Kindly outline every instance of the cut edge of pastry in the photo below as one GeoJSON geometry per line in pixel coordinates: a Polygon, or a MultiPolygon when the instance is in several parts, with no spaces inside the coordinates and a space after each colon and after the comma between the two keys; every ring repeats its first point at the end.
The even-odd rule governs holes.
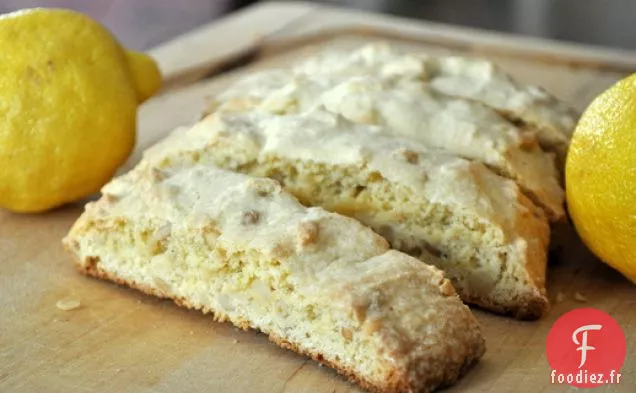
{"type": "MultiPolygon", "coordinates": [[[[564,205],[564,191],[561,186],[561,176],[555,162],[556,154],[540,147],[538,137],[534,131],[519,129],[497,111],[475,100],[449,96],[429,89],[417,93],[431,100],[436,100],[447,106],[455,101],[463,101],[478,111],[477,116],[483,118],[485,113],[491,113],[491,120],[495,122],[491,128],[502,131],[500,135],[488,135],[499,143],[506,143],[504,150],[494,149],[497,155],[473,154],[458,151],[457,146],[448,146],[441,144],[434,145],[425,137],[431,132],[424,130],[424,137],[418,137],[417,133],[409,134],[388,122],[389,116],[382,113],[374,103],[367,112],[347,111],[340,104],[329,102],[328,98],[351,82],[348,78],[327,76],[325,80],[307,75],[298,78],[283,69],[271,69],[248,75],[244,79],[240,79],[216,96],[203,110],[203,118],[216,112],[237,113],[260,110],[277,115],[291,115],[298,114],[301,106],[307,111],[307,105],[321,107],[325,110],[344,117],[354,123],[376,125],[388,135],[408,138],[435,148],[444,149],[468,160],[481,162],[499,175],[514,180],[528,197],[545,211],[551,222],[557,223],[566,220],[564,205]],[[306,100],[306,90],[316,93],[315,101],[309,100],[310,104],[298,102],[306,100]],[[305,89],[303,94],[294,93],[297,88],[305,89]],[[513,141],[513,133],[518,140],[513,141]],[[494,138],[499,137],[502,142],[494,138]]],[[[374,76],[373,82],[386,83],[381,78],[374,76]]],[[[389,91],[400,88],[387,83],[389,91]]],[[[371,89],[370,95],[375,98],[376,91],[371,89]]],[[[488,125],[478,125],[484,129],[488,125]]]]}
{"type": "MultiPolygon", "coordinates": [[[[544,213],[523,194],[512,180],[501,178],[479,163],[466,161],[466,174],[475,178],[475,183],[463,182],[464,187],[470,184],[482,186],[492,180],[507,189],[482,195],[495,201],[502,197],[514,216],[499,222],[487,223],[476,213],[459,208],[451,222],[466,222],[466,229],[461,224],[441,228],[462,232],[465,239],[456,239],[440,248],[440,243],[427,240],[441,233],[424,233],[430,222],[418,223],[422,215],[408,211],[378,208],[391,200],[380,196],[396,198],[401,201],[409,201],[411,207],[418,206],[417,212],[430,210],[434,217],[454,214],[445,204],[430,203],[404,186],[398,186],[369,168],[352,165],[339,167],[309,160],[291,160],[284,156],[260,153],[259,143],[268,144],[267,140],[243,130],[207,129],[211,121],[215,128],[225,116],[216,114],[190,128],[181,128],[148,151],[144,159],[160,167],[185,166],[202,163],[258,177],[274,179],[305,205],[320,206],[330,211],[354,218],[373,229],[389,241],[393,247],[417,258],[447,255],[436,265],[446,271],[463,300],[486,309],[520,319],[539,319],[550,308],[545,288],[545,279],[550,228],[544,213]],[[480,227],[485,225],[490,227],[489,235],[496,237],[501,231],[501,245],[491,249],[480,239],[486,234],[467,229],[472,226],[480,227]],[[335,177],[335,183],[310,186],[312,179],[324,178],[327,172],[335,177]],[[395,237],[394,231],[384,229],[393,224],[412,227],[395,237]],[[465,262],[477,258],[482,271],[473,272],[465,262]],[[336,184],[341,184],[336,199],[330,198],[329,191],[336,184]],[[387,187],[399,194],[385,196],[387,187]],[[462,259],[457,257],[467,252],[472,254],[462,259]],[[479,250],[489,251],[487,258],[479,250]],[[380,222],[375,218],[385,216],[380,222]]],[[[417,148],[404,151],[406,163],[413,154],[417,157],[417,148]]],[[[413,163],[402,168],[407,171],[413,163]]],[[[387,150],[385,157],[392,155],[387,150]]]]}
{"type": "MultiPolygon", "coordinates": [[[[250,194],[240,189],[238,204],[219,209],[203,225],[189,216],[203,197],[203,204],[216,202],[207,200],[210,194],[200,193],[211,183],[203,181],[189,190],[187,199],[177,199],[172,191],[178,183],[164,183],[166,170],[150,167],[143,180],[128,177],[129,184],[107,185],[102,199],[90,204],[62,242],[82,273],[130,287],[160,298],[172,299],[178,305],[212,314],[217,322],[228,321],[243,329],[253,328],[266,334],[278,345],[305,355],[332,367],[352,381],[375,393],[425,392],[455,383],[483,354],[486,349],[479,325],[469,309],[460,300],[442,271],[389,248],[384,239],[354,220],[315,208],[306,208],[279,189],[285,204],[272,208],[290,207],[280,218],[285,220],[272,231],[271,222],[241,221],[239,225],[250,227],[254,238],[235,241],[238,232],[233,220],[225,216],[256,195],[262,206],[280,202],[271,194],[261,194],[261,183],[267,186],[276,182],[229,172],[238,181],[249,179],[250,194]],[[273,289],[256,289],[252,282],[245,284],[241,278],[247,275],[260,282],[271,276],[273,289]],[[317,220],[320,230],[309,238],[301,233],[305,219],[317,220]],[[355,237],[357,247],[354,251],[342,245],[343,232],[355,237]],[[271,241],[278,244],[297,243],[291,248],[267,250],[260,248],[271,241]],[[284,279],[278,278],[261,262],[272,260],[284,279]],[[299,312],[315,312],[317,316],[298,324],[299,312]],[[279,306],[288,311],[284,318],[276,311],[279,306]],[[208,238],[201,228],[209,229],[213,239],[208,238]],[[237,271],[232,263],[243,261],[237,271]],[[208,228],[208,223],[215,223],[215,228],[208,228]],[[368,351],[358,356],[358,350],[368,351]]],[[[191,171],[207,167],[197,166],[178,170],[191,171]]],[[[237,194],[230,194],[232,203],[236,201],[237,194]]],[[[208,166],[209,171],[223,171],[208,166]]]]}
{"type": "Polygon", "coordinates": [[[472,356],[466,358],[465,362],[448,378],[435,386],[424,387],[418,390],[413,390],[414,386],[407,376],[395,373],[381,385],[368,380],[357,374],[355,370],[340,363],[328,360],[320,353],[304,349],[280,336],[264,333],[246,323],[238,324],[227,319],[219,316],[210,310],[193,304],[186,299],[167,296],[154,288],[131,282],[117,277],[92,265],[84,265],[75,257],[74,262],[79,272],[87,276],[136,290],[146,295],[161,299],[170,300],[180,307],[191,310],[201,312],[205,315],[211,316],[215,322],[220,323],[228,322],[245,331],[254,330],[266,335],[268,340],[285,350],[289,350],[328,367],[334,370],[345,378],[351,383],[355,384],[372,393],[384,393],[427,392],[452,386],[470,371],[479,361],[487,350],[483,342],[475,344],[472,356]]]}

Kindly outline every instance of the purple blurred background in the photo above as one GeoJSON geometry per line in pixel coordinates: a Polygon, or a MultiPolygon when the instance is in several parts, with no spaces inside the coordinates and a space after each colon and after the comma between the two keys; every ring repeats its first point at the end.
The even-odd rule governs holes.
{"type": "MultiPolygon", "coordinates": [[[[628,49],[636,49],[636,24],[633,19],[636,14],[636,0],[312,0],[319,3],[331,3],[353,8],[455,24],[584,43],[628,49]]],[[[84,12],[99,20],[112,30],[124,44],[133,49],[146,49],[249,4],[258,2],[258,0],[32,0],[0,0],[0,13],[8,12],[16,9],[40,6],[69,8],[84,12]]]]}
{"type": "Polygon", "coordinates": [[[0,0],[0,13],[7,12],[23,8],[39,7],[60,8],[70,8],[87,14],[100,21],[116,34],[122,42],[132,49],[146,49],[208,22],[249,3],[245,1],[219,0],[44,0],[0,0]]]}

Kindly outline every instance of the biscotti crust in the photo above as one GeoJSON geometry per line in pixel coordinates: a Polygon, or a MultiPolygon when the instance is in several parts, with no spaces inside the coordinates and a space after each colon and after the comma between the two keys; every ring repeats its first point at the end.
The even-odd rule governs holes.
{"type": "Polygon", "coordinates": [[[279,345],[331,365],[350,380],[376,392],[425,392],[455,381],[484,353],[484,344],[478,324],[468,308],[460,302],[452,286],[440,270],[388,248],[386,241],[354,220],[313,208],[303,207],[268,179],[259,179],[207,167],[197,166],[168,172],[153,169],[127,176],[107,186],[102,199],[88,205],[84,214],[75,224],[63,242],[83,274],[124,285],[161,298],[171,299],[181,306],[213,314],[216,321],[228,321],[244,329],[254,328],[263,332],[279,345]],[[243,230],[251,231],[251,236],[240,235],[243,230]]]}
{"type": "MultiPolygon", "coordinates": [[[[397,372],[380,386],[363,378],[353,370],[339,363],[325,359],[322,354],[304,349],[278,336],[261,332],[267,335],[268,339],[280,347],[308,357],[317,362],[333,369],[352,383],[358,385],[370,393],[428,393],[452,385],[473,368],[485,351],[482,343],[476,344],[472,350],[475,356],[467,359],[458,372],[447,375],[441,380],[432,382],[425,386],[420,386],[416,391],[406,375],[397,372]]],[[[73,256],[79,272],[85,275],[139,291],[147,295],[172,301],[180,307],[201,312],[212,317],[215,322],[222,323],[228,322],[245,331],[254,330],[247,321],[233,320],[218,314],[207,308],[195,305],[183,298],[167,296],[151,287],[119,278],[99,268],[98,260],[87,263],[81,263],[72,251],[67,248],[68,253],[73,256]]]]}

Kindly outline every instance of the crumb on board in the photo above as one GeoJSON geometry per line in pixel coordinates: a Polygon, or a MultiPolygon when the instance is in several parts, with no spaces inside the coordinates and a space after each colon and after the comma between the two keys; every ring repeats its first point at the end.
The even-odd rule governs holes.
{"type": "Polygon", "coordinates": [[[233,342],[233,344],[235,344],[239,343],[239,340],[235,339],[231,342],[233,342]]]}
{"type": "Polygon", "coordinates": [[[564,301],[565,299],[565,294],[562,292],[558,292],[555,299],[556,303],[560,303],[564,301]]]}
{"type": "Polygon", "coordinates": [[[574,298],[577,302],[581,302],[583,303],[588,301],[587,296],[584,294],[579,292],[575,292],[574,297],[574,298]]]}
{"type": "Polygon", "coordinates": [[[194,333],[193,329],[192,331],[191,329],[189,332],[190,335],[193,335],[194,333]]]}
{"type": "Polygon", "coordinates": [[[61,299],[57,301],[56,306],[59,309],[63,311],[70,311],[78,309],[81,305],[80,301],[75,299],[61,299]]]}

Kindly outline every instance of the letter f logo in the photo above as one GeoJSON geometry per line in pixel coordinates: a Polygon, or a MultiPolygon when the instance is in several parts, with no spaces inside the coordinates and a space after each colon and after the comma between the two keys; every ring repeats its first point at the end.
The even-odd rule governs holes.
{"type": "Polygon", "coordinates": [[[595,350],[596,348],[587,345],[588,341],[588,330],[601,330],[602,325],[586,325],[582,326],[575,330],[572,336],[572,341],[576,344],[581,346],[577,348],[577,351],[581,351],[581,362],[578,368],[580,369],[586,362],[586,355],[588,350],[595,350]],[[577,337],[579,333],[582,333],[582,339],[580,343],[577,337]]]}

